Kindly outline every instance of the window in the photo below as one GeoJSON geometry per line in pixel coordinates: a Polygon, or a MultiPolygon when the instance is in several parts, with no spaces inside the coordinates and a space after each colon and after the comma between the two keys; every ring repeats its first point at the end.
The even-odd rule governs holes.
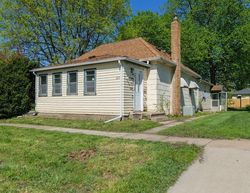
{"type": "Polygon", "coordinates": [[[70,95],[77,95],[77,72],[68,72],[68,85],[67,94],[70,95]]]}
{"type": "Polygon", "coordinates": [[[39,96],[47,96],[47,75],[40,75],[39,78],[39,96]]]}
{"type": "Polygon", "coordinates": [[[61,96],[62,94],[62,84],[61,73],[56,73],[54,74],[53,75],[53,96],[61,96]]]}
{"type": "Polygon", "coordinates": [[[96,95],[96,69],[90,69],[83,71],[85,72],[84,87],[84,94],[87,95],[96,95]]]}

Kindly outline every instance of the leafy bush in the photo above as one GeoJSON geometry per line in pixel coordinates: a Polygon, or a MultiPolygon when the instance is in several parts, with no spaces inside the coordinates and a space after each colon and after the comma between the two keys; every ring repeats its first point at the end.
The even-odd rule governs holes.
{"type": "Polygon", "coordinates": [[[0,58],[0,118],[5,118],[20,115],[29,111],[34,100],[35,96],[34,95],[34,75],[28,71],[33,68],[38,67],[38,64],[29,60],[28,58],[16,54],[11,56],[7,59],[0,58]]]}
{"type": "Polygon", "coordinates": [[[250,112],[250,105],[247,105],[246,108],[246,110],[250,112]]]}

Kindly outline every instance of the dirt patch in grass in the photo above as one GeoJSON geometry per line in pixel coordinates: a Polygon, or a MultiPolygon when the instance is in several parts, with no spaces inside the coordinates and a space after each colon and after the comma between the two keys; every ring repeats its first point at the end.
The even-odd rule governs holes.
{"type": "Polygon", "coordinates": [[[72,160],[82,161],[82,162],[87,160],[95,155],[97,151],[95,150],[97,149],[86,149],[88,150],[83,150],[72,152],[67,156],[72,160]]]}

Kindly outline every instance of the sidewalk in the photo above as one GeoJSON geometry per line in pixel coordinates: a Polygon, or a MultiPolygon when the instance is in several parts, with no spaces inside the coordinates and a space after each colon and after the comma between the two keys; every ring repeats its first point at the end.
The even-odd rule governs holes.
{"type": "Polygon", "coordinates": [[[168,193],[250,193],[250,155],[249,140],[247,147],[242,142],[238,144],[235,143],[225,144],[220,141],[221,145],[217,143],[210,143],[206,146],[201,160],[197,160],[194,164],[189,167],[188,170],[183,173],[174,186],[169,189],[168,193]]]}
{"type": "Polygon", "coordinates": [[[213,139],[199,138],[177,137],[166,136],[154,134],[140,133],[132,133],[114,132],[102,131],[92,130],[88,130],[69,128],[58,127],[50,126],[38,125],[24,124],[4,123],[0,123],[0,126],[11,126],[21,128],[28,128],[40,130],[51,131],[55,131],[69,133],[81,134],[88,135],[101,136],[115,138],[132,139],[137,140],[156,141],[160,142],[179,143],[183,143],[192,144],[200,146],[204,146],[212,148],[232,148],[245,150],[250,151],[250,140],[243,140],[245,139],[237,140],[221,140],[213,139]]]}
{"type": "Polygon", "coordinates": [[[21,128],[29,128],[41,130],[52,131],[56,131],[68,133],[74,133],[78,134],[91,135],[109,137],[114,138],[133,139],[137,140],[156,141],[162,142],[177,143],[182,143],[193,144],[201,146],[204,146],[213,140],[209,139],[195,138],[193,138],[171,137],[154,134],[138,133],[109,132],[107,131],[86,130],[80,129],[68,128],[49,126],[36,125],[24,124],[2,123],[0,123],[0,126],[11,126],[21,128]]]}
{"type": "Polygon", "coordinates": [[[204,116],[193,117],[183,120],[171,120],[163,122],[161,122],[162,124],[161,126],[154,128],[144,131],[144,133],[153,134],[157,133],[168,128],[178,125],[188,122],[189,122],[202,118],[209,116],[211,115],[202,115],[204,116]]]}

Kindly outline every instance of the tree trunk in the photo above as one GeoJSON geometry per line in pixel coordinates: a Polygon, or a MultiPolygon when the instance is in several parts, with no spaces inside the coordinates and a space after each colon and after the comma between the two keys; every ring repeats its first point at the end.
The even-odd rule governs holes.
{"type": "Polygon", "coordinates": [[[210,79],[212,84],[216,84],[217,82],[216,78],[216,74],[217,68],[216,70],[216,66],[213,62],[211,63],[210,64],[210,79]]]}

